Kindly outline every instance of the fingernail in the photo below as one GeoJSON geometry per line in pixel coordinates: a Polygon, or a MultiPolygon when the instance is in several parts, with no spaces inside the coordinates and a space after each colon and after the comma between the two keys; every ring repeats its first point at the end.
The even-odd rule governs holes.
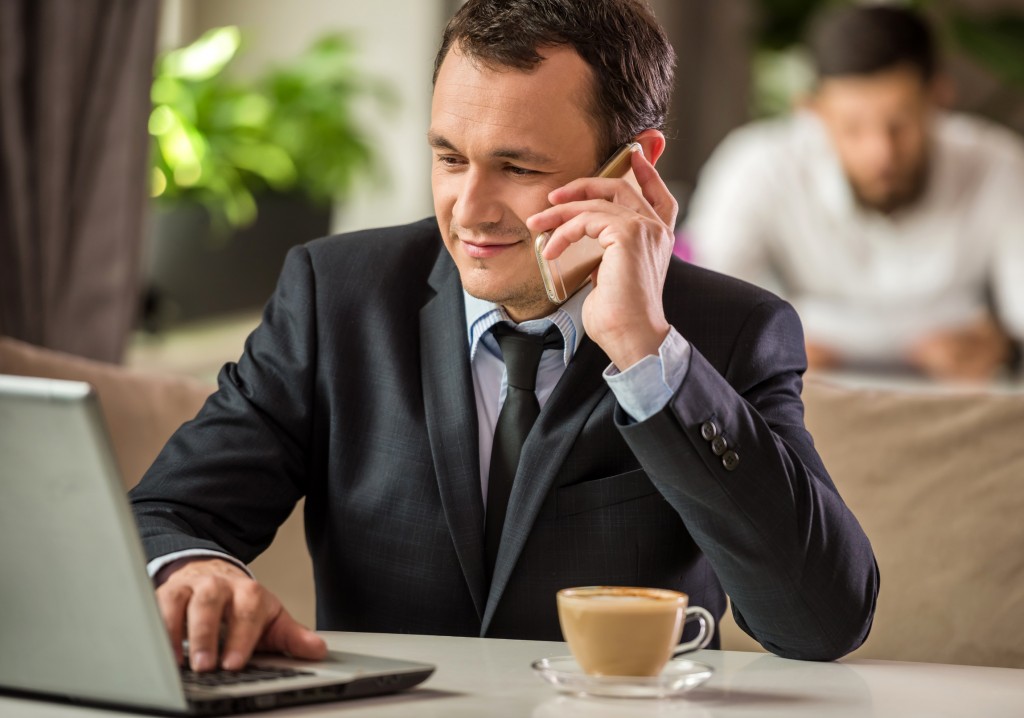
{"type": "Polygon", "coordinates": [[[245,665],[245,661],[241,653],[234,651],[226,653],[223,658],[222,665],[225,670],[234,671],[241,670],[245,665]]]}
{"type": "Polygon", "coordinates": [[[214,668],[215,660],[211,653],[204,651],[200,651],[193,655],[191,661],[192,669],[196,671],[202,671],[214,668]]]}

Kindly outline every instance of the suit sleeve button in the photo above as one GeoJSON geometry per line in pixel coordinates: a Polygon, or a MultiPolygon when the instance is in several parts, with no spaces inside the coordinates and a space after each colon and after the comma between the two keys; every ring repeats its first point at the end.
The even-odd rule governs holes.
{"type": "Polygon", "coordinates": [[[702,438],[707,441],[710,441],[718,435],[718,429],[714,422],[709,420],[704,422],[701,426],[700,430],[702,438]]]}
{"type": "Polygon", "coordinates": [[[728,441],[722,436],[720,435],[713,438],[711,442],[711,448],[713,453],[717,456],[722,456],[726,451],[728,447],[728,441]]]}
{"type": "Polygon", "coordinates": [[[733,450],[727,450],[722,457],[722,463],[725,469],[732,472],[738,466],[740,459],[739,455],[733,450]]]}

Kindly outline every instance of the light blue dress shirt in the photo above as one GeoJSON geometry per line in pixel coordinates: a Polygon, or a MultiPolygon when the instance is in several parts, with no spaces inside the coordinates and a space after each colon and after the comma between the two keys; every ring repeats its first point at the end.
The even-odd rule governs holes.
{"type": "MultiPolygon", "coordinates": [[[[499,305],[464,294],[470,356],[477,412],[481,489],[486,504],[488,477],[493,438],[499,412],[507,391],[507,377],[497,341],[488,330],[496,323],[505,321],[526,333],[543,335],[552,323],[561,331],[564,341],[564,351],[549,349],[543,352],[538,370],[536,391],[541,410],[585,336],[582,315],[583,304],[594,287],[589,283],[547,317],[516,324],[499,305]]],[[[623,410],[633,421],[643,421],[661,411],[680,387],[689,367],[691,346],[673,327],[660,347],[658,356],[650,355],[622,372],[611,363],[602,374],[623,410]]]]}

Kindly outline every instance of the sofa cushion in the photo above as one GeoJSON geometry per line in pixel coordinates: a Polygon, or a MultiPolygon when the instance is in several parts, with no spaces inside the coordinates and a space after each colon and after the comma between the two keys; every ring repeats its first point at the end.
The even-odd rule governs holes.
{"type": "Polygon", "coordinates": [[[194,417],[214,387],[188,377],[164,375],[135,370],[39,347],[6,337],[0,337],[0,373],[71,380],[88,382],[95,388],[112,441],[123,480],[127,488],[134,486],[146,471],[170,436],[182,423],[194,417]]]}

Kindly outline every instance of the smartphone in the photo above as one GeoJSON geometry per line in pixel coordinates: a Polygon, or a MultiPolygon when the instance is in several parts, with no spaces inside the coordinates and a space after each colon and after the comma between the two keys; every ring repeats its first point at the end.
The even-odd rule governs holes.
{"type": "MultiPolygon", "coordinates": [[[[555,305],[563,303],[590,280],[591,275],[601,261],[603,250],[597,239],[587,236],[569,245],[557,259],[549,261],[544,258],[542,253],[550,238],[550,232],[543,232],[535,239],[534,248],[538,263],[548,297],[555,305]]],[[[594,174],[598,177],[628,178],[636,185],[631,168],[631,160],[633,152],[643,152],[639,143],[631,142],[620,147],[594,174]]]]}

